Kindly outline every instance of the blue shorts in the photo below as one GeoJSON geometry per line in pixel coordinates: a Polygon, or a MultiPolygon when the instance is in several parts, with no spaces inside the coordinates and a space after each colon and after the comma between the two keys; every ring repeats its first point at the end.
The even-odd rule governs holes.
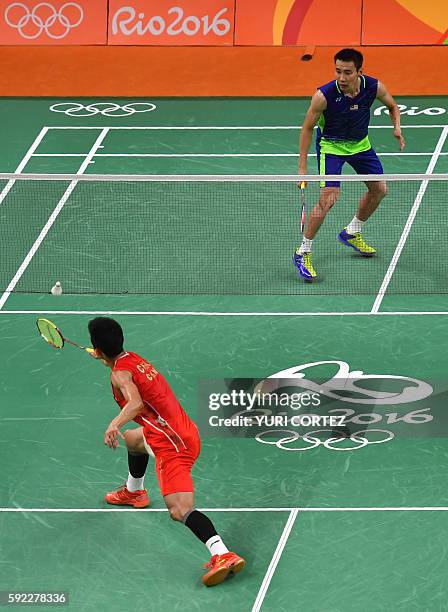
{"type": "MultiPolygon", "coordinates": [[[[354,169],[357,174],[384,174],[382,165],[373,147],[363,152],[351,155],[321,154],[319,143],[316,146],[317,152],[318,172],[322,175],[341,175],[344,163],[348,163],[354,169]]],[[[321,182],[321,187],[340,187],[340,182],[338,181],[321,182]]]]}

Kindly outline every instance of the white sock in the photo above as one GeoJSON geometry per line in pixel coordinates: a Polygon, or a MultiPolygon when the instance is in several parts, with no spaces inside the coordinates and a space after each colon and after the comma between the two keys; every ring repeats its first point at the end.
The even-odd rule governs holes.
{"type": "Polygon", "coordinates": [[[128,474],[127,482],[126,486],[129,492],[133,492],[144,489],[144,476],[140,478],[134,478],[129,472],[128,474]]]}
{"type": "Polygon", "coordinates": [[[299,248],[298,252],[301,254],[305,252],[311,252],[312,248],[312,244],[313,240],[303,237],[303,240],[299,248]]]}
{"type": "Polygon", "coordinates": [[[347,227],[346,230],[349,234],[354,234],[362,231],[363,224],[366,222],[360,220],[355,216],[347,227]]]}
{"type": "Polygon", "coordinates": [[[211,556],[216,555],[221,555],[230,552],[224,544],[220,536],[216,535],[207,540],[205,544],[209,551],[211,556]]]}

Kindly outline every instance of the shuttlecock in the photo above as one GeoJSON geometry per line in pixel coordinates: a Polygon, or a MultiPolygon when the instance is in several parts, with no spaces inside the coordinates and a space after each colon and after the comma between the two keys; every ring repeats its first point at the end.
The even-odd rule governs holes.
{"type": "Polygon", "coordinates": [[[63,291],[62,292],[62,287],[60,282],[58,280],[54,286],[53,286],[51,290],[51,294],[57,296],[61,295],[63,291]]]}

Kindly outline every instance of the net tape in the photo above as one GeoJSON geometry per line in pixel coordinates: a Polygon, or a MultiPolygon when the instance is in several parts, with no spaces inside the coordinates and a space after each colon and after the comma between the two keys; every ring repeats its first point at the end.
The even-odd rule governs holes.
{"type": "Polygon", "coordinates": [[[340,181],[344,183],[356,182],[389,181],[448,181],[448,173],[426,174],[387,174],[375,175],[371,174],[341,175],[232,175],[194,175],[190,174],[186,175],[151,175],[139,174],[135,175],[127,174],[62,174],[0,173],[0,180],[67,181],[96,182],[295,182],[306,181],[311,183],[324,181],[340,181]]]}

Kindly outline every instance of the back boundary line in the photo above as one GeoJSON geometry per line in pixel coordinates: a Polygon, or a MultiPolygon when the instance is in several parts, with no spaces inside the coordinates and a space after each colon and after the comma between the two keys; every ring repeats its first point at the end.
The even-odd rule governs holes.
{"type": "Polygon", "coordinates": [[[90,311],[80,310],[14,310],[0,310],[0,315],[23,314],[42,315],[40,314],[57,315],[117,315],[122,316],[126,315],[133,316],[221,316],[235,317],[242,316],[288,316],[292,317],[301,316],[309,317],[320,316],[328,317],[335,316],[368,316],[372,317],[379,316],[404,316],[409,315],[413,316],[420,315],[448,315],[448,311],[383,311],[373,312],[369,311],[353,312],[216,312],[194,311],[121,311],[105,310],[101,311],[95,310],[90,311]]]}
{"type": "MultiPolygon", "coordinates": [[[[107,127],[111,130],[297,130],[302,128],[298,125],[294,126],[244,126],[240,126],[44,126],[51,130],[100,130],[107,127]]],[[[402,123],[401,128],[408,129],[443,128],[448,124],[431,124],[425,125],[421,124],[413,125],[403,125],[402,123]]],[[[390,123],[389,125],[370,125],[368,129],[394,129],[390,123]]]]}
{"type": "MultiPolygon", "coordinates": [[[[255,507],[231,508],[198,508],[203,512],[286,512],[290,513],[307,512],[398,512],[431,511],[448,511],[448,506],[433,507],[407,506],[402,507],[302,507],[282,507],[260,508],[255,507]]],[[[34,512],[59,513],[92,513],[97,512],[102,513],[106,512],[110,513],[117,512],[168,512],[167,508],[142,508],[144,509],[131,508],[28,508],[15,507],[17,508],[0,508],[0,512],[19,513],[34,512]]]]}

